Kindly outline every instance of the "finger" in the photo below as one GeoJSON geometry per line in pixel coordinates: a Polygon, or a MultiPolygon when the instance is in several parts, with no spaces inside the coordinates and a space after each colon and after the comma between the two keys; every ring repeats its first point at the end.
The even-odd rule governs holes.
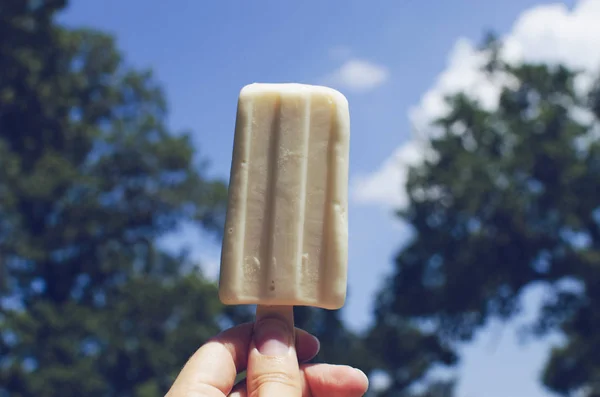
{"type": "Polygon", "coordinates": [[[292,307],[274,307],[257,306],[257,320],[255,324],[249,355],[246,381],[248,394],[254,397],[267,397],[276,396],[301,397],[301,384],[298,360],[295,344],[292,307]]]}
{"type": "MultiPolygon", "coordinates": [[[[249,347],[251,341],[254,323],[245,323],[225,331],[213,338],[208,342],[215,341],[224,344],[234,361],[237,373],[246,370],[247,366],[249,347]]],[[[316,337],[304,330],[295,327],[295,345],[299,362],[309,361],[317,355],[320,349],[320,342],[316,337]]]]}
{"type": "MultiPolygon", "coordinates": [[[[222,332],[202,346],[188,361],[180,373],[168,394],[169,397],[178,397],[183,394],[179,390],[211,389],[220,392],[225,395],[230,391],[236,374],[246,369],[248,357],[248,349],[252,336],[253,323],[245,323],[222,332]]],[[[318,353],[320,344],[317,338],[305,331],[296,328],[296,348],[299,360],[306,361],[311,359],[318,353]]]]}
{"type": "Polygon", "coordinates": [[[303,390],[307,391],[302,396],[304,397],[359,397],[364,395],[368,388],[368,378],[363,372],[350,366],[323,364],[307,364],[302,367],[302,374],[303,390]]]}
{"type": "Polygon", "coordinates": [[[298,359],[299,362],[306,362],[312,359],[319,353],[320,349],[320,343],[318,338],[307,332],[299,328],[295,328],[295,346],[298,359]]]}
{"type": "MultiPolygon", "coordinates": [[[[346,366],[341,366],[326,364],[307,364],[300,367],[301,375],[302,397],[361,397],[366,393],[368,386],[368,380],[366,376],[362,371],[346,366]]],[[[247,387],[245,381],[240,381],[232,391],[229,397],[248,397],[247,387]]]]}
{"type": "Polygon", "coordinates": [[[210,340],[198,349],[187,362],[169,391],[166,397],[186,397],[190,396],[221,397],[226,396],[230,391],[239,368],[246,365],[247,357],[247,347],[251,338],[252,324],[248,323],[224,331],[210,340]]]}

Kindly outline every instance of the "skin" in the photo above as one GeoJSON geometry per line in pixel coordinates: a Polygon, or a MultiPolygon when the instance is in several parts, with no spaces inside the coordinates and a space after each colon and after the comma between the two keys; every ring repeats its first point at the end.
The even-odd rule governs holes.
{"type": "Polygon", "coordinates": [[[351,367],[326,364],[302,364],[314,357],[319,352],[319,342],[315,337],[300,329],[289,327],[285,320],[276,318],[267,318],[255,323],[246,323],[224,331],[210,340],[196,351],[184,366],[166,397],[322,397],[359,397],[364,395],[368,386],[368,379],[360,370],[351,367]],[[283,351],[264,348],[265,336],[283,341],[289,340],[289,349],[283,351]],[[278,334],[273,332],[262,333],[263,339],[257,340],[257,326],[265,329],[283,331],[278,334]],[[247,378],[234,386],[236,374],[247,370],[247,378]]]}

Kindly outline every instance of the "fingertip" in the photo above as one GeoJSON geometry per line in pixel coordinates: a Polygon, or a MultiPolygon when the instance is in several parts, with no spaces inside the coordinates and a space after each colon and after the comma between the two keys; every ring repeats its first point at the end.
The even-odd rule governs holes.
{"type": "Polygon", "coordinates": [[[253,323],[248,322],[233,327],[223,331],[210,339],[207,343],[214,342],[221,344],[227,348],[231,355],[234,361],[236,369],[239,372],[246,369],[246,365],[248,357],[248,349],[252,336],[253,323]]]}
{"type": "Polygon", "coordinates": [[[367,375],[361,370],[357,368],[352,368],[356,374],[355,376],[357,380],[357,385],[359,385],[364,388],[364,392],[366,392],[369,386],[369,379],[367,375]]]}
{"type": "Polygon", "coordinates": [[[228,341],[235,340],[247,340],[249,344],[252,331],[253,323],[248,322],[229,328],[222,331],[218,334],[212,337],[209,341],[218,341],[220,342],[224,340],[228,341]]]}
{"type": "Polygon", "coordinates": [[[320,343],[319,339],[315,336],[302,329],[296,328],[296,349],[299,362],[306,362],[312,359],[317,355],[320,350],[320,343]]]}
{"type": "Polygon", "coordinates": [[[188,360],[178,375],[168,394],[175,396],[194,391],[199,392],[206,389],[219,391],[225,395],[231,390],[236,375],[247,362],[247,352],[251,337],[252,329],[252,324],[243,324],[224,331],[209,340],[199,348],[188,360]]]}
{"type": "Polygon", "coordinates": [[[306,381],[310,384],[308,385],[314,395],[326,395],[331,397],[338,396],[363,396],[367,391],[369,384],[368,377],[360,370],[349,366],[341,365],[319,364],[310,364],[302,366],[306,381]]]}

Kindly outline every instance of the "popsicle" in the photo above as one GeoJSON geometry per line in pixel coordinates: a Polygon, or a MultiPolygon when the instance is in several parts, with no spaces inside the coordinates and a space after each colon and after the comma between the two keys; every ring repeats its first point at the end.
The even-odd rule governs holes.
{"type": "Polygon", "coordinates": [[[346,98],[336,90],[325,87],[290,83],[286,84],[251,84],[241,89],[238,104],[225,231],[222,250],[219,285],[219,295],[222,302],[229,305],[258,304],[258,311],[265,307],[313,306],[328,309],[337,309],[343,306],[346,297],[348,224],[347,206],[350,112],[346,98]]]}

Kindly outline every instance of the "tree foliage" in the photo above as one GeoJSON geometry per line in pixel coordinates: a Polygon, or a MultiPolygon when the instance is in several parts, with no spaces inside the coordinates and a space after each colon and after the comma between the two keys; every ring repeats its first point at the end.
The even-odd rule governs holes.
{"type": "MultiPolygon", "coordinates": [[[[548,291],[531,330],[538,336],[551,331],[561,331],[567,342],[554,348],[543,376],[544,384],[564,396],[581,389],[590,397],[600,395],[600,302],[600,173],[600,85],[581,93],[576,88],[579,72],[560,65],[536,64],[505,65],[498,55],[500,43],[491,38],[481,51],[489,59],[485,73],[502,89],[497,108],[489,110],[463,92],[446,99],[451,111],[432,126],[435,131],[429,142],[431,155],[425,162],[411,170],[407,186],[409,205],[398,214],[413,227],[413,238],[396,256],[394,273],[378,297],[376,333],[403,320],[413,324],[451,352],[454,341],[467,341],[492,318],[508,320],[519,313],[523,291],[531,285],[544,285],[548,291]]],[[[385,336],[379,351],[384,357],[394,340],[385,336]]],[[[392,370],[396,361],[395,357],[386,357],[392,379],[404,378],[392,370]]]]}
{"type": "Polygon", "coordinates": [[[227,315],[217,300],[216,286],[204,280],[196,264],[160,249],[156,241],[184,220],[218,231],[222,222],[227,189],[222,182],[205,179],[187,134],[170,132],[166,122],[167,110],[163,94],[150,72],[131,69],[124,62],[111,37],[98,31],[65,28],[55,23],[55,14],[65,5],[65,1],[3,0],[0,4],[0,220],[1,309],[0,318],[0,396],[132,396],[147,397],[163,395],[180,367],[197,346],[218,331],[220,318],[227,315]]]}
{"type": "Polygon", "coordinates": [[[376,367],[377,359],[371,352],[366,341],[361,333],[354,332],[346,327],[341,318],[341,311],[335,311],[325,310],[308,307],[295,307],[295,318],[296,326],[308,330],[320,339],[321,349],[314,361],[334,364],[349,365],[362,370],[366,373],[369,373],[376,367]]]}

